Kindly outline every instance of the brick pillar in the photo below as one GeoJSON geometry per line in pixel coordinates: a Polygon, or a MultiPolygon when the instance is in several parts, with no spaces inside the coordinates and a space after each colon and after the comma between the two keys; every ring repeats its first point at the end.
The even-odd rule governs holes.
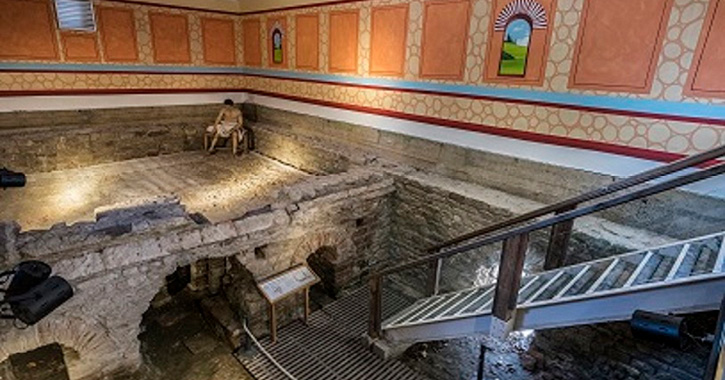
{"type": "Polygon", "coordinates": [[[222,278],[226,271],[226,258],[213,258],[208,260],[208,272],[209,290],[211,294],[217,294],[221,288],[222,282],[222,278]]]}

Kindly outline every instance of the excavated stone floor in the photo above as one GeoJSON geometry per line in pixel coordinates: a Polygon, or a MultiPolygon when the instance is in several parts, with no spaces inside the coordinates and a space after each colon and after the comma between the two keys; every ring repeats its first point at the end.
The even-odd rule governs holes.
{"type": "Polygon", "coordinates": [[[254,153],[236,157],[222,150],[213,155],[197,152],[174,154],[50,172],[29,174],[26,188],[10,189],[0,192],[0,220],[16,220],[23,230],[44,229],[61,222],[69,224],[80,221],[93,220],[96,208],[139,199],[165,195],[177,195],[190,212],[199,212],[212,221],[218,221],[241,215],[246,211],[262,205],[279,188],[299,181],[308,176],[303,172],[254,153]]]}

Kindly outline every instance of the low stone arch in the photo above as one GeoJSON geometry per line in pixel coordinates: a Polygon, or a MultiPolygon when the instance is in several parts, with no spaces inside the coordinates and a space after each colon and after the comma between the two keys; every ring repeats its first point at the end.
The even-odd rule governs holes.
{"type": "Polygon", "coordinates": [[[9,329],[0,338],[3,343],[0,347],[0,362],[8,359],[9,355],[31,351],[50,344],[56,343],[74,350],[80,358],[68,367],[68,374],[71,379],[80,379],[99,376],[107,372],[108,368],[117,368],[124,365],[133,366],[138,358],[122,358],[118,353],[124,351],[106,328],[97,321],[90,321],[68,315],[52,318],[47,318],[37,324],[26,329],[9,329]]]}
{"type": "Polygon", "coordinates": [[[293,256],[296,263],[302,263],[306,262],[315,270],[322,280],[322,286],[328,295],[335,297],[342,286],[350,281],[353,271],[349,269],[355,265],[356,248],[349,234],[340,230],[334,230],[313,234],[305,239],[296,249],[293,256]]]}
{"type": "Polygon", "coordinates": [[[293,255],[295,262],[305,262],[308,257],[323,247],[334,247],[337,252],[334,263],[344,262],[354,258],[356,254],[355,246],[349,234],[342,230],[331,230],[312,234],[303,240],[295,250],[293,255]]]}

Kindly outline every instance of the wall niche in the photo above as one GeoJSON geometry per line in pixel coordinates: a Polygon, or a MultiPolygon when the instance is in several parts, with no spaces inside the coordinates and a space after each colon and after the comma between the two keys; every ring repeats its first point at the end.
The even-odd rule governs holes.
{"type": "Polygon", "coordinates": [[[484,75],[485,82],[498,82],[541,86],[543,83],[551,33],[556,0],[494,0],[494,14],[489,29],[489,38],[484,75]]]}

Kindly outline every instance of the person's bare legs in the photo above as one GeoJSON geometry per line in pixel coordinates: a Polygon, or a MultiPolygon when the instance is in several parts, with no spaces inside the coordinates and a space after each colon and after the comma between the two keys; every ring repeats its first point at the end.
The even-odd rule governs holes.
{"type": "Polygon", "coordinates": [[[209,153],[213,153],[216,145],[218,141],[219,137],[219,133],[218,132],[214,134],[214,138],[212,140],[211,145],[208,151],[209,153]]]}
{"type": "Polygon", "coordinates": [[[232,147],[233,155],[236,156],[237,154],[238,145],[239,137],[239,133],[238,131],[234,131],[231,136],[232,140],[232,147]]]}

